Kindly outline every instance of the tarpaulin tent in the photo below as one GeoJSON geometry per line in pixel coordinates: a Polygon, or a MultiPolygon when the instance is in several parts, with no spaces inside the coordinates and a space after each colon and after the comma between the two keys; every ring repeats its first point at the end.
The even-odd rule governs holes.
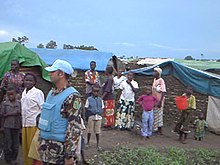
{"type": "Polygon", "coordinates": [[[210,73],[196,69],[187,66],[177,62],[173,61],[169,61],[148,67],[132,70],[132,72],[147,75],[153,75],[154,70],[152,69],[157,66],[161,67],[163,71],[162,75],[172,75],[178,79],[186,86],[192,86],[195,91],[209,96],[213,96],[219,98],[220,98],[220,76],[215,74],[210,73]]]}
{"type": "Polygon", "coordinates": [[[159,64],[148,67],[132,70],[131,71],[135,73],[147,75],[148,76],[152,76],[154,71],[153,69],[158,66],[163,69],[162,75],[172,75],[178,79],[186,86],[191,86],[193,89],[195,91],[208,96],[212,96],[213,97],[209,97],[209,101],[207,111],[207,121],[209,125],[210,130],[214,132],[219,134],[220,132],[220,114],[219,116],[220,108],[219,110],[220,104],[220,76],[218,75],[199,70],[192,68],[174,61],[168,61],[159,64]]]}
{"type": "Polygon", "coordinates": [[[47,65],[37,54],[29,49],[22,45],[17,42],[3,42],[5,43],[0,43],[0,64],[1,68],[0,73],[0,78],[2,79],[5,73],[11,69],[10,67],[11,61],[11,60],[16,59],[18,60],[21,66],[28,67],[33,66],[37,66],[41,67],[42,75],[42,76],[45,80],[49,80],[49,78],[48,73],[44,69],[47,65]]]}
{"type": "Polygon", "coordinates": [[[36,48],[31,48],[31,50],[38,54],[48,65],[51,65],[56,59],[60,59],[68,61],[73,67],[75,69],[83,70],[87,70],[90,69],[90,62],[92,61],[96,61],[97,65],[96,70],[99,71],[104,71],[109,62],[113,55],[113,53],[109,52],[104,52],[92,50],[93,51],[88,50],[84,50],[68,49],[56,49],[36,48]]]}

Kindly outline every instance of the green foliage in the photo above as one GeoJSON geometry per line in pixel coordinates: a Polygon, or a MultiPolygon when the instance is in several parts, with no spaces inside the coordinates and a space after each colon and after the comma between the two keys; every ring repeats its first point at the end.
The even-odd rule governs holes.
{"type": "Polygon", "coordinates": [[[57,47],[56,41],[51,40],[51,41],[47,43],[46,48],[51,49],[56,49],[57,47]]]}
{"type": "Polygon", "coordinates": [[[194,149],[192,150],[188,149],[170,148],[166,149],[144,148],[137,148],[131,149],[123,147],[122,148],[118,148],[113,150],[114,151],[106,151],[100,154],[99,158],[96,162],[93,158],[93,161],[90,161],[90,164],[109,165],[148,165],[146,164],[153,165],[186,165],[190,164],[195,165],[203,165],[220,164],[220,151],[215,151],[207,149],[194,149]]]}
{"type": "Polygon", "coordinates": [[[37,44],[37,48],[44,48],[44,46],[41,42],[38,46],[37,44]]]}
{"type": "Polygon", "coordinates": [[[93,46],[89,46],[81,45],[80,46],[76,46],[74,47],[75,49],[88,50],[99,50],[93,46]]]}
{"type": "Polygon", "coordinates": [[[16,38],[18,39],[12,38],[12,42],[18,42],[23,45],[25,45],[22,43],[26,42],[26,44],[29,40],[29,38],[25,36],[21,37],[16,38]]]}
{"type": "Polygon", "coordinates": [[[63,47],[63,49],[75,49],[88,50],[99,50],[93,46],[86,46],[84,45],[76,46],[64,44],[63,47]]]}
{"type": "Polygon", "coordinates": [[[193,60],[195,59],[191,56],[187,56],[183,59],[186,60],[193,60]]]}

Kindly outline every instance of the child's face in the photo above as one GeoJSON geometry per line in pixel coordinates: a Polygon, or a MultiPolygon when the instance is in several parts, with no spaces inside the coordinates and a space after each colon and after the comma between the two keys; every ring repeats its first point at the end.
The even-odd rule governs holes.
{"type": "Polygon", "coordinates": [[[99,94],[99,89],[94,88],[93,90],[93,94],[96,98],[99,94]]]}
{"type": "Polygon", "coordinates": [[[151,95],[152,91],[151,92],[151,88],[148,87],[146,90],[146,94],[149,95],[151,95]]]}
{"type": "Polygon", "coordinates": [[[204,115],[202,114],[200,114],[199,117],[200,120],[203,120],[204,119],[204,115]]]}
{"type": "Polygon", "coordinates": [[[16,92],[13,90],[9,90],[11,91],[7,91],[7,95],[9,100],[11,101],[15,101],[16,97],[16,92]]]}
{"type": "Polygon", "coordinates": [[[35,81],[33,76],[31,75],[27,75],[24,80],[24,84],[27,89],[31,89],[35,84],[35,81]]]}

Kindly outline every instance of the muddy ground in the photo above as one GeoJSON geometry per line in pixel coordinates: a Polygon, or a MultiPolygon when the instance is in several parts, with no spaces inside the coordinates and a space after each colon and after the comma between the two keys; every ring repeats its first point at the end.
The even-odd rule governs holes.
{"type": "MultiPolygon", "coordinates": [[[[171,132],[173,125],[166,125],[165,127],[164,125],[163,135],[154,135],[149,139],[145,141],[143,140],[139,134],[139,131],[134,130],[130,132],[129,131],[111,130],[104,130],[103,128],[101,135],[100,146],[102,147],[103,151],[99,152],[96,148],[96,144],[95,135],[92,135],[92,136],[89,148],[85,150],[86,160],[97,158],[100,153],[104,151],[110,151],[113,149],[121,146],[126,147],[132,148],[141,147],[149,147],[164,148],[171,147],[188,148],[192,149],[197,148],[210,148],[214,150],[219,150],[220,152],[220,136],[207,131],[205,137],[202,141],[198,141],[194,140],[193,135],[193,133],[190,133],[188,138],[188,142],[187,144],[183,144],[178,141],[178,136],[175,134],[171,132]]],[[[18,161],[20,165],[23,165],[22,155],[21,150],[21,146],[20,149],[20,153],[19,151],[18,161]]],[[[3,158],[0,159],[0,164],[2,165],[6,165],[4,162],[3,158]]],[[[85,139],[86,137],[86,132],[85,134],[85,139]]]]}

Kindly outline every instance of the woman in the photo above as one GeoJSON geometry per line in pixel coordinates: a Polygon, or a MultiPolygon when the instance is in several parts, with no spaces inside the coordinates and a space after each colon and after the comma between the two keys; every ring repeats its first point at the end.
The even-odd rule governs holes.
{"type": "Polygon", "coordinates": [[[25,88],[22,94],[21,102],[22,110],[22,145],[23,155],[24,165],[32,165],[32,159],[28,158],[28,154],[33,137],[37,129],[36,124],[36,118],[39,113],[41,113],[41,107],[44,102],[44,96],[43,92],[35,87],[37,78],[36,80],[36,76],[30,73],[27,73],[24,78],[24,84],[25,88]]]}
{"type": "Polygon", "coordinates": [[[162,135],[163,117],[163,110],[165,97],[164,97],[166,92],[166,88],[165,83],[163,79],[162,77],[161,79],[162,69],[158,67],[157,67],[155,68],[154,69],[154,79],[152,87],[152,92],[153,96],[155,96],[159,101],[158,105],[154,110],[154,126],[153,130],[159,134],[162,135]]]}
{"type": "Polygon", "coordinates": [[[122,130],[130,130],[132,127],[133,129],[134,121],[135,101],[135,94],[137,91],[139,87],[138,88],[138,83],[135,81],[133,79],[134,76],[132,72],[129,72],[127,76],[127,80],[122,82],[120,85],[120,95],[119,93],[120,101],[119,98],[116,100],[119,100],[117,109],[116,118],[115,128],[119,128],[122,130]]]}
{"type": "Polygon", "coordinates": [[[113,78],[112,74],[113,72],[113,68],[111,67],[107,67],[105,72],[106,76],[104,83],[102,86],[102,97],[105,106],[103,115],[104,127],[113,127],[114,125],[114,102],[113,85],[113,78]]]}

